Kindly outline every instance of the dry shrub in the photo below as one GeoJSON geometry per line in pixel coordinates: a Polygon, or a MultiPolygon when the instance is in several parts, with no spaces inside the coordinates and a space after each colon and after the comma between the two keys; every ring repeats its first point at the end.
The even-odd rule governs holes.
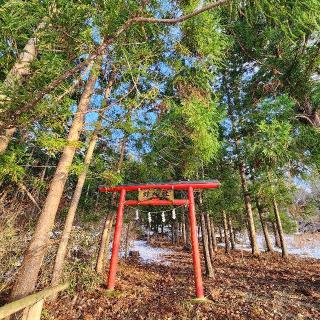
{"type": "Polygon", "coordinates": [[[21,264],[24,251],[28,240],[31,236],[26,232],[22,231],[16,222],[18,216],[17,212],[6,212],[5,213],[3,209],[0,219],[0,285],[0,293],[4,291],[9,288],[15,275],[18,268],[21,264]]]}
{"type": "Polygon", "coordinates": [[[69,252],[67,258],[67,262],[65,267],[64,278],[69,281],[71,285],[69,290],[74,291],[93,291],[102,281],[95,269],[99,240],[100,238],[95,226],[90,226],[86,228],[76,227],[73,228],[69,246],[69,252]]]}

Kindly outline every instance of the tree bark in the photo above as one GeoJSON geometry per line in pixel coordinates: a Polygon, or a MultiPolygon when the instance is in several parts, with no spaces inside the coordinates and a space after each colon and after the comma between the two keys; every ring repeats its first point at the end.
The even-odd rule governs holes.
{"type": "Polygon", "coordinates": [[[280,241],[282,252],[282,257],[287,259],[288,255],[286,243],[284,236],[280,214],[278,208],[278,206],[274,195],[273,198],[273,205],[276,221],[277,231],[278,229],[280,241]]]}
{"type": "Polygon", "coordinates": [[[200,225],[198,225],[197,230],[198,241],[200,242],[202,238],[202,231],[200,225]]]}
{"type": "Polygon", "coordinates": [[[53,270],[51,285],[53,286],[57,285],[61,282],[61,278],[65,262],[65,258],[67,253],[67,248],[73,224],[75,216],[84,185],[95,147],[98,137],[97,131],[100,129],[101,119],[99,119],[95,129],[89,142],[87,151],[85,156],[84,163],[84,168],[82,172],[78,178],[77,184],[74,191],[71,202],[66,219],[63,232],[61,238],[58,249],[53,270]]]}
{"type": "Polygon", "coordinates": [[[222,228],[223,227],[219,226],[219,231],[220,239],[220,243],[224,242],[223,231],[222,233],[222,228]]]}
{"type": "Polygon", "coordinates": [[[179,229],[180,229],[179,227],[180,225],[178,221],[176,219],[175,224],[175,243],[178,247],[180,244],[180,238],[179,229]]]}
{"type": "MultiPolygon", "coordinates": [[[[39,40],[35,37],[31,37],[28,41],[23,50],[20,54],[18,59],[11,69],[7,75],[5,81],[4,79],[4,84],[8,86],[12,86],[16,83],[20,83],[23,77],[28,76],[30,72],[30,64],[35,58],[37,54],[37,50],[36,45],[39,40]]],[[[3,135],[0,135],[0,154],[3,154],[7,149],[10,141],[16,130],[15,126],[10,128],[4,129],[3,135]]],[[[4,95],[0,95],[0,106],[2,103],[6,103],[6,101],[10,101],[10,98],[4,95]]],[[[43,22],[38,25],[36,31],[44,28],[46,24],[43,22]]]]}
{"type": "Polygon", "coordinates": [[[175,234],[175,229],[174,222],[172,222],[171,225],[171,242],[173,246],[175,243],[175,236],[174,232],[175,234]]]}
{"type": "MultiPolygon", "coordinates": [[[[20,54],[18,59],[9,72],[6,77],[5,81],[4,81],[6,85],[12,85],[16,82],[20,82],[22,78],[30,74],[30,64],[35,58],[37,54],[37,44],[38,40],[36,36],[30,38],[25,46],[23,50],[20,54]]],[[[46,24],[45,22],[41,22],[36,28],[36,32],[40,30],[45,28],[46,24]]]]}
{"type": "Polygon", "coordinates": [[[189,222],[188,217],[185,219],[186,227],[185,229],[186,233],[186,242],[185,247],[184,247],[187,252],[191,251],[191,247],[190,234],[189,222]]]}
{"type": "Polygon", "coordinates": [[[208,213],[205,213],[204,215],[207,229],[208,239],[209,250],[211,261],[214,262],[215,254],[214,255],[213,241],[211,225],[210,221],[210,217],[208,213]]]}
{"type": "Polygon", "coordinates": [[[255,257],[259,255],[259,250],[256,237],[256,232],[254,223],[253,214],[250,195],[249,194],[247,183],[247,179],[246,178],[244,165],[242,161],[240,161],[239,164],[239,170],[240,174],[243,193],[246,211],[247,213],[248,226],[250,237],[251,243],[252,253],[255,257]]]}
{"type": "Polygon", "coordinates": [[[182,238],[183,246],[185,247],[187,243],[186,230],[186,223],[185,214],[183,211],[182,216],[182,223],[181,221],[182,227],[182,238]]]}
{"type": "Polygon", "coordinates": [[[246,230],[250,245],[251,245],[252,241],[250,230],[248,220],[246,216],[245,222],[246,226],[246,230]]]}
{"type": "Polygon", "coordinates": [[[275,241],[275,246],[279,248],[281,248],[280,238],[279,235],[276,223],[274,222],[272,222],[272,227],[274,235],[275,241]]]}
{"type": "Polygon", "coordinates": [[[212,266],[210,254],[209,243],[208,237],[206,224],[205,219],[205,217],[203,213],[201,213],[201,224],[202,234],[203,250],[205,261],[206,270],[206,274],[209,278],[213,278],[214,276],[213,268],[212,266]]]}
{"type": "Polygon", "coordinates": [[[3,134],[1,135],[0,136],[0,154],[3,154],[7,149],[10,141],[16,130],[16,128],[8,128],[10,129],[5,129],[3,134]]]}
{"type": "Polygon", "coordinates": [[[265,240],[266,247],[266,251],[269,252],[273,252],[272,242],[271,241],[268,230],[266,220],[265,222],[264,212],[263,208],[259,200],[260,199],[256,199],[257,208],[261,224],[265,240]]]}
{"type": "Polygon", "coordinates": [[[129,244],[130,230],[131,226],[131,222],[129,221],[127,225],[126,235],[125,240],[125,252],[124,256],[126,260],[128,258],[129,244]]]}
{"type": "Polygon", "coordinates": [[[230,244],[228,234],[228,230],[227,219],[225,211],[223,211],[223,226],[224,232],[225,248],[225,253],[229,253],[230,251],[230,244]]]}
{"type": "Polygon", "coordinates": [[[102,234],[100,241],[99,252],[97,257],[96,268],[96,272],[100,275],[104,274],[106,263],[107,265],[108,254],[105,254],[108,252],[110,239],[113,223],[115,217],[115,213],[111,213],[106,217],[102,234]]]}
{"type": "Polygon", "coordinates": [[[235,248],[235,238],[232,224],[232,220],[230,216],[231,215],[227,215],[229,236],[230,236],[231,248],[233,251],[235,248]]]}
{"type": "Polygon", "coordinates": [[[35,231],[29,246],[25,254],[23,262],[18,274],[12,292],[11,297],[12,301],[30,294],[34,290],[45,253],[49,243],[49,233],[52,229],[65,184],[68,176],[75,152],[80,133],[82,129],[85,112],[87,111],[97,78],[97,76],[92,72],[87,82],[80,100],[77,112],[74,116],[73,122],[70,128],[67,139],[68,143],[64,148],[53,178],[41,213],[38,220],[35,231]]]}
{"type": "Polygon", "coordinates": [[[151,242],[150,241],[150,233],[151,225],[148,221],[147,228],[147,243],[151,242]]]}
{"type": "Polygon", "coordinates": [[[212,218],[210,222],[210,223],[212,231],[212,241],[214,252],[216,252],[218,250],[216,236],[215,228],[212,218]]]}

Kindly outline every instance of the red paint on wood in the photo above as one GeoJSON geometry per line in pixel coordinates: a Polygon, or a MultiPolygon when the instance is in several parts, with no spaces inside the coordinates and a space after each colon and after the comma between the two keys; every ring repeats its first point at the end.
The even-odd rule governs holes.
{"type": "Polygon", "coordinates": [[[114,233],[114,237],[112,249],[112,253],[109,272],[108,281],[107,285],[108,289],[114,289],[115,283],[116,274],[117,270],[118,258],[120,243],[121,233],[123,221],[124,207],[126,193],[126,189],[122,189],[120,194],[120,198],[117,212],[116,223],[114,233]]]}
{"type": "Polygon", "coordinates": [[[151,199],[151,200],[140,201],[136,200],[129,200],[125,201],[125,205],[128,206],[146,206],[151,205],[155,206],[170,205],[181,205],[188,204],[188,200],[186,199],[176,199],[172,201],[170,200],[151,199]]]}
{"type": "Polygon", "coordinates": [[[180,182],[176,182],[160,184],[155,184],[133,185],[123,185],[112,187],[99,187],[99,191],[102,192],[120,192],[123,188],[127,191],[136,191],[146,189],[163,189],[184,190],[188,190],[189,187],[192,187],[194,189],[208,189],[217,188],[221,187],[219,182],[214,180],[212,181],[208,180],[210,181],[180,182]]]}
{"type": "Polygon", "coordinates": [[[195,211],[194,193],[192,187],[189,187],[188,191],[189,207],[189,216],[190,232],[192,248],[192,253],[194,272],[196,295],[197,298],[203,298],[204,296],[204,292],[202,278],[199,249],[198,242],[197,231],[195,211]]]}

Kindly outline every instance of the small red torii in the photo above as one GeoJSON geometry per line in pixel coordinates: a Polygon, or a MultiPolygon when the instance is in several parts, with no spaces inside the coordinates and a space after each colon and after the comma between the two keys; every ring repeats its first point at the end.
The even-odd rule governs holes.
{"type": "Polygon", "coordinates": [[[199,300],[204,298],[204,292],[202,278],[200,259],[198,240],[196,230],[197,227],[196,222],[194,192],[195,189],[211,189],[220,187],[219,181],[215,180],[203,180],[201,181],[183,181],[162,183],[158,183],[135,185],[121,185],[113,187],[99,187],[99,192],[120,192],[120,197],[117,212],[112,251],[107,286],[108,290],[114,290],[117,269],[119,249],[120,245],[121,231],[123,222],[124,206],[146,206],[153,205],[157,206],[172,205],[188,205],[189,211],[190,237],[191,235],[192,253],[196,296],[199,300]],[[188,199],[180,199],[166,200],[154,198],[152,199],[142,201],[136,200],[126,200],[126,191],[136,191],[145,190],[148,189],[181,190],[188,190],[188,199]]]}

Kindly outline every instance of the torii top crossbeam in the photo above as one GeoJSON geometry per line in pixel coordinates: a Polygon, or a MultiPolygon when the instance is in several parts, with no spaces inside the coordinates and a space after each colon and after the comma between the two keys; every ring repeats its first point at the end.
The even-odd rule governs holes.
{"type": "Polygon", "coordinates": [[[102,187],[104,186],[99,187],[99,192],[119,192],[123,189],[127,191],[136,191],[146,189],[163,189],[184,190],[188,190],[189,187],[192,187],[194,189],[206,189],[219,188],[221,183],[217,180],[200,180],[198,181],[175,181],[163,183],[159,183],[137,184],[133,184],[121,185],[113,187],[102,187]]]}
{"type": "Polygon", "coordinates": [[[195,281],[196,297],[200,299],[204,298],[200,258],[196,228],[196,217],[195,212],[194,189],[212,189],[221,187],[219,181],[215,180],[201,180],[199,181],[180,181],[174,182],[141,184],[131,185],[121,185],[113,187],[99,187],[99,192],[119,192],[120,194],[115,227],[113,245],[107,286],[109,290],[114,290],[116,273],[118,261],[118,255],[120,246],[121,228],[122,230],[124,206],[133,205],[137,206],[142,205],[155,205],[159,206],[166,205],[188,205],[189,217],[190,233],[192,248],[192,254],[194,269],[194,277],[195,281]],[[143,195],[137,200],[126,200],[126,191],[138,191],[143,195]],[[174,199],[174,190],[187,190],[188,195],[188,199],[174,199]],[[147,190],[155,190],[154,189],[163,190],[160,193],[152,191],[151,196],[147,190]]]}

